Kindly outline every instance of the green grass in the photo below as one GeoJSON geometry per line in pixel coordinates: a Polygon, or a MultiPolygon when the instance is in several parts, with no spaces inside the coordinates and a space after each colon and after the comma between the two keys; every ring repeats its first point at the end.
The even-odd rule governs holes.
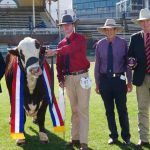
{"type": "MultiPolygon", "coordinates": [[[[9,119],[10,109],[8,93],[6,87],[4,77],[2,80],[2,84],[3,92],[0,96],[0,150],[55,150],[64,150],[65,148],[64,146],[66,141],[68,141],[70,137],[70,108],[68,99],[66,97],[66,130],[65,137],[63,134],[57,133],[57,134],[53,132],[53,128],[51,123],[51,119],[49,115],[49,114],[48,110],[46,116],[46,121],[45,125],[48,132],[49,140],[50,140],[49,144],[45,145],[43,145],[39,142],[38,133],[38,127],[32,123],[32,122],[31,118],[27,118],[26,127],[25,125],[26,137],[26,143],[24,147],[19,147],[15,146],[15,141],[10,138],[9,119]]],[[[135,92],[135,87],[132,93],[128,94],[128,100],[127,104],[128,108],[130,124],[131,136],[131,140],[132,144],[129,146],[125,146],[125,145],[121,143],[123,142],[120,136],[119,135],[119,140],[120,142],[116,145],[111,146],[107,144],[109,132],[108,130],[104,107],[100,96],[95,93],[94,70],[94,63],[91,63],[90,76],[92,79],[92,87],[90,101],[90,118],[89,141],[89,147],[94,150],[121,150],[119,149],[126,150],[138,150],[135,146],[138,140],[138,134],[137,111],[137,104],[135,92]]],[[[58,84],[56,77],[56,73],[55,76],[55,93],[57,98],[58,84]]],[[[118,121],[118,115],[116,114],[117,125],[118,127],[118,131],[120,134],[120,127],[118,121]]],[[[143,148],[143,150],[147,150],[150,149],[150,147],[146,147],[148,148],[143,148]]]]}

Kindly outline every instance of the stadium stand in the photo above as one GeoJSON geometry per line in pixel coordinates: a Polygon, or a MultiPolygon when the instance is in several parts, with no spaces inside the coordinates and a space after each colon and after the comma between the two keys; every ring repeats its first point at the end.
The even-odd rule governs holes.
{"type": "MultiPolygon", "coordinates": [[[[19,41],[28,36],[38,39],[41,43],[41,44],[45,44],[48,45],[58,39],[58,29],[55,22],[46,8],[45,0],[35,0],[35,28],[33,28],[33,11],[32,0],[14,0],[15,4],[16,2],[16,8],[13,4],[13,7],[9,6],[0,5],[0,51],[1,51],[4,55],[7,51],[6,47],[13,47],[17,45],[18,45],[19,41]]],[[[0,0],[0,4],[1,4],[2,0],[0,0]]],[[[52,0],[55,1],[57,0],[52,0]]]]}
{"type": "MultiPolygon", "coordinates": [[[[100,33],[98,33],[97,28],[104,25],[105,21],[106,20],[100,19],[91,19],[87,18],[89,19],[80,19],[80,20],[77,27],[76,28],[78,33],[80,33],[84,34],[87,40],[88,47],[87,54],[89,56],[94,56],[95,54],[95,43],[100,39],[104,37],[104,35],[100,33]]],[[[126,22],[126,27],[125,24],[124,20],[120,19],[117,19],[116,22],[124,27],[124,31],[118,34],[119,36],[125,38],[128,43],[131,35],[132,34],[140,30],[140,28],[139,26],[134,24],[131,19],[127,19],[125,20],[126,22]]]]}

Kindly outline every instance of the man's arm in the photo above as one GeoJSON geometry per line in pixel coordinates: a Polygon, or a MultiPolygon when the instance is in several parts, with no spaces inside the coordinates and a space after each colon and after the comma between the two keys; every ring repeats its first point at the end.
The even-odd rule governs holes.
{"type": "Polygon", "coordinates": [[[75,38],[73,41],[72,40],[70,44],[62,46],[62,47],[57,49],[57,54],[59,54],[64,55],[78,52],[84,49],[86,51],[87,46],[86,48],[87,43],[86,45],[86,41],[84,37],[84,36],[79,35],[76,37],[75,38]]]}
{"type": "Polygon", "coordinates": [[[128,66],[128,48],[126,40],[125,42],[125,46],[126,58],[125,62],[126,61],[125,63],[126,67],[126,71],[127,85],[127,92],[131,92],[132,90],[132,71],[128,66]]]}
{"type": "Polygon", "coordinates": [[[57,76],[59,84],[60,82],[64,82],[64,76],[62,70],[63,72],[63,56],[58,54],[57,53],[56,62],[57,76]]]}
{"type": "Polygon", "coordinates": [[[100,65],[100,58],[98,48],[99,50],[99,45],[97,45],[96,50],[95,58],[96,56],[95,63],[94,74],[95,78],[96,88],[95,90],[97,94],[101,93],[99,91],[100,77],[100,69],[99,71],[100,65]]]}
{"type": "Polygon", "coordinates": [[[133,36],[131,36],[129,44],[128,57],[131,57],[135,58],[134,49],[134,40],[133,36]]]}
{"type": "Polygon", "coordinates": [[[135,40],[134,36],[131,36],[129,45],[128,58],[128,66],[131,70],[135,68],[137,65],[137,59],[135,55],[135,52],[134,43],[135,45],[134,38],[135,40]]]}
{"type": "Polygon", "coordinates": [[[1,53],[0,54],[0,81],[3,76],[5,72],[5,66],[6,68],[5,62],[1,53]]]}

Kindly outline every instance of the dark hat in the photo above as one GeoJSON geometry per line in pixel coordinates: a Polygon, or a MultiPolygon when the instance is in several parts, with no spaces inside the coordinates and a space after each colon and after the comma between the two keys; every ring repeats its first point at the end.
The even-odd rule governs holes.
{"type": "Polygon", "coordinates": [[[62,18],[61,23],[58,24],[58,26],[60,26],[66,24],[75,24],[77,20],[73,20],[72,16],[67,14],[65,15],[63,15],[62,18]]]}

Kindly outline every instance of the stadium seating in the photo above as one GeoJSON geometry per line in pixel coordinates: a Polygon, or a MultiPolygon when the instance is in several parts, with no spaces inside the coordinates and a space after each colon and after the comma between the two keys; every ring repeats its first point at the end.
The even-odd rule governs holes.
{"type": "Polygon", "coordinates": [[[21,7],[17,8],[1,8],[0,11],[0,51],[2,51],[4,53],[8,52],[6,47],[13,47],[17,45],[18,45],[19,41],[28,36],[38,39],[41,43],[41,44],[45,44],[48,45],[54,41],[58,38],[58,29],[55,22],[54,21],[51,16],[44,7],[35,7],[35,28],[33,28],[33,23],[32,18],[33,12],[32,7],[21,7]]]}
{"type": "MultiPolygon", "coordinates": [[[[105,21],[105,19],[80,19],[80,20],[76,28],[77,30],[77,32],[84,34],[87,40],[88,46],[87,55],[92,56],[96,55],[95,54],[94,51],[95,53],[95,42],[100,39],[104,37],[104,35],[98,32],[97,29],[99,27],[104,25],[105,21]]],[[[126,32],[125,30],[117,35],[120,35],[118,36],[125,38],[128,43],[131,35],[132,34],[140,30],[140,27],[137,25],[133,23],[131,19],[127,19],[126,22],[126,26],[128,30],[126,32]]],[[[119,19],[117,21],[116,19],[117,24],[123,25],[124,27],[124,23],[123,20],[119,19]]]]}
{"type": "MultiPolygon", "coordinates": [[[[19,29],[25,28],[29,28],[29,23],[32,22],[32,15],[33,13],[31,8],[19,8],[15,9],[10,8],[8,9],[1,9],[0,12],[0,29],[10,29],[14,28],[16,29],[21,28],[19,29]],[[31,21],[30,19],[31,17],[31,21]]],[[[51,17],[49,20],[49,16],[43,18],[43,13],[45,16],[47,15],[44,9],[39,9],[38,7],[35,11],[35,24],[36,22],[35,26],[38,25],[42,22],[44,23],[46,27],[50,27],[53,26],[52,21],[53,21],[51,17]]],[[[42,25],[41,28],[43,27],[42,25]]]]}

